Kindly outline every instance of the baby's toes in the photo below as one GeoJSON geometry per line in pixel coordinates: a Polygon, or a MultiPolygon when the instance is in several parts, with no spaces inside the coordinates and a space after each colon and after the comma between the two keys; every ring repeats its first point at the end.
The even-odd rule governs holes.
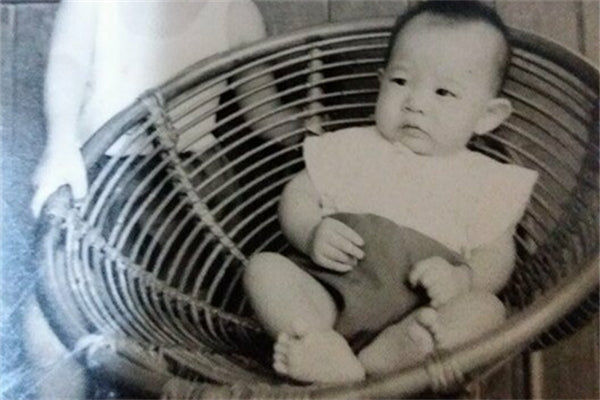
{"type": "Polygon", "coordinates": [[[278,341],[274,346],[273,361],[273,368],[278,372],[282,374],[288,374],[288,356],[289,346],[286,342],[282,343],[278,341]]]}
{"type": "Polygon", "coordinates": [[[283,335],[280,335],[277,341],[274,346],[274,355],[278,355],[279,354],[287,357],[290,351],[291,347],[291,340],[289,336],[285,334],[281,334],[283,335]]]}
{"type": "Polygon", "coordinates": [[[437,324],[439,316],[438,312],[434,309],[430,307],[424,307],[420,310],[419,310],[416,316],[418,322],[425,326],[429,328],[431,326],[437,324]]]}
{"type": "Polygon", "coordinates": [[[273,357],[275,361],[287,361],[288,355],[288,350],[287,346],[278,344],[276,344],[274,348],[274,350],[273,357]]]}
{"type": "Polygon", "coordinates": [[[288,375],[289,374],[287,364],[281,361],[275,361],[273,364],[273,369],[280,374],[284,375],[288,375]]]}
{"type": "Polygon", "coordinates": [[[416,322],[407,327],[407,333],[410,339],[416,344],[419,349],[423,350],[424,353],[428,353],[434,350],[434,342],[433,335],[426,328],[416,322]]]}
{"type": "Polygon", "coordinates": [[[416,317],[418,322],[429,331],[432,335],[437,345],[439,345],[440,334],[443,332],[439,319],[439,313],[434,309],[430,307],[427,307],[418,312],[416,317]]]}

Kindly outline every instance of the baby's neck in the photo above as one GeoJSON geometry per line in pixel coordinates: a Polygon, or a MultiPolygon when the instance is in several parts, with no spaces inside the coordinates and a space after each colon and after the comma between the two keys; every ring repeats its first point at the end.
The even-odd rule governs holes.
{"type": "Polygon", "coordinates": [[[393,142],[387,141],[402,153],[416,156],[420,157],[424,157],[442,159],[448,159],[453,158],[459,156],[469,150],[465,147],[448,153],[440,154],[424,154],[416,152],[411,149],[402,143],[400,142],[393,142]]]}

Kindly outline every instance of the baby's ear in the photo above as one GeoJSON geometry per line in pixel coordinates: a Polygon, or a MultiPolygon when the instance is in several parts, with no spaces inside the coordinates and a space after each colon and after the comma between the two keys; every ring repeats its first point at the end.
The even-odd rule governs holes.
{"type": "Polygon", "coordinates": [[[475,127],[474,133],[478,135],[488,133],[496,128],[509,117],[513,110],[511,103],[507,98],[497,98],[490,99],[483,114],[478,121],[475,127]]]}
{"type": "Polygon", "coordinates": [[[377,72],[378,76],[378,80],[380,84],[384,78],[384,76],[385,72],[383,68],[378,68],[377,72]]]}

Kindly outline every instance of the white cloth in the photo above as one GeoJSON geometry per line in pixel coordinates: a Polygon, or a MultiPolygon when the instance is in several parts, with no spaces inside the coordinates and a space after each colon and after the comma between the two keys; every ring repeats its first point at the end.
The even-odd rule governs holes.
{"type": "MultiPolygon", "coordinates": [[[[128,26],[119,7],[124,6],[119,1],[98,3],[98,10],[95,51],[92,70],[89,83],[91,96],[83,106],[80,129],[80,143],[84,143],[90,135],[103,125],[107,120],[130,104],[145,91],[163,83],[185,68],[209,56],[229,50],[232,46],[230,38],[232,30],[230,25],[240,23],[231,18],[231,8],[236,5],[236,17],[240,17],[240,10],[253,10],[245,5],[253,5],[250,1],[228,0],[206,1],[200,9],[194,19],[181,29],[167,35],[147,34],[137,32],[135,26],[128,26]]],[[[179,150],[189,150],[200,152],[215,143],[216,139],[211,132],[216,121],[213,114],[179,136],[177,146],[179,150]]],[[[225,86],[223,82],[202,93],[205,104],[194,110],[191,118],[201,116],[218,105],[220,93],[225,86]]],[[[123,136],[109,149],[108,154],[117,155],[127,139],[123,136]]],[[[142,152],[141,145],[129,147],[127,153],[142,152]]],[[[162,23],[160,16],[148,13],[162,23]]]]}
{"type": "Polygon", "coordinates": [[[393,144],[385,140],[373,126],[345,129],[306,139],[304,146],[304,158],[309,176],[321,198],[323,216],[336,212],[371,213],[385,217],[402,226],[407,226],[439,241],[453,250],[463,254],[484,244],[491,243],[517,224],[525,209],[537,177],[537,172],[519,166],[502,164],[481,154],[467,150],[445,157],[434,157],[417,155],[401,144],[393,144]]]}

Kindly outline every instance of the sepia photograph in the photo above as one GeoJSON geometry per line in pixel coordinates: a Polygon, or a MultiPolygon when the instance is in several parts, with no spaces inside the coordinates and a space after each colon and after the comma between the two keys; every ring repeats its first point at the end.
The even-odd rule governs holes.
{"type": "Polygon", "coordinates": [[[600,2],[593,0],[0,0],[0,400],[99,399],[600,399],[599,272],[599,131],[600,2]]]}

